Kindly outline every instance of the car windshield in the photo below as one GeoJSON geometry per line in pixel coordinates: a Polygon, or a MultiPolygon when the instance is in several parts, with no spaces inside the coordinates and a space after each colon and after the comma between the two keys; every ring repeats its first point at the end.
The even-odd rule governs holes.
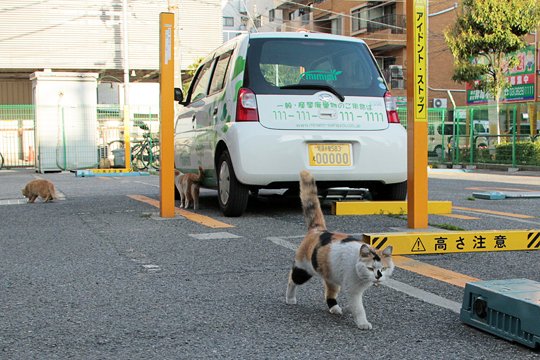
{"type": "Polygon", "coordinates": [[[345,96],[383,96],[387,88],[377,66],[366,45],[361,43],[336,40],[318,39],[251,39],[247,57],[247,70],[244,84],[258,94],[286,94],[291,93],[300,94],[320,91],[321,86],[330,86],[337,92],[345,96]]]}

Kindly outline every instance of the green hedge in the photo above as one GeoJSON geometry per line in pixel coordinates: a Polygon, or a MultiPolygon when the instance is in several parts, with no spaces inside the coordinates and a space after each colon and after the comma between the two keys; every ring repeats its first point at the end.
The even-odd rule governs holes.
{"type": "MultiPolygon", "coordinates": [[[[540,164],[540,142],[532,142],[515,142],[516,163],[521,164],[536,165],[540,164]]],[[[512,163],[512,143],[502,144],[496,145],[495,150],[495,158],[496,162],[501,163],[512,163]]]]}

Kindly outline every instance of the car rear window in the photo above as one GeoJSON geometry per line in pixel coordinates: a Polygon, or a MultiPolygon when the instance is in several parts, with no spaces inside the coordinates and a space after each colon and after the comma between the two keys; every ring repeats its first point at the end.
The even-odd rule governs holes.
{"type": "Polygon", "coordinates": [[[247,69],[244,84],[258,94],[312,94],[316,89],[286,89],[282,87],[302,85],[327,85],[332,87],[341,94],[345,96],[383,96],[386,90],[386,86],[377,66],[366,45],[361,43],[336,40],[302,38],[303,39],[251,39],[247,57],[247,69]]]}

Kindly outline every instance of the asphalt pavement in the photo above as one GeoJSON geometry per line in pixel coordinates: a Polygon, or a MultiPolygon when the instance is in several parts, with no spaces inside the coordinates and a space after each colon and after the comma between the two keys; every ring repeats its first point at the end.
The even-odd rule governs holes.
{"type": "MultiPolygon", "coordinates": [[[[327,313],[319,280],[313,280],[298,290],[298,306],[285,305],[285,287],[295,248],[301,240],[305,227],[298,200],[269,195],[250,203],[246,214],[239,218],[225,218],[219,213],[215,191],[202,191],[200,210],[195,214],[225,223],[230,227],[210,227],[189,217],[179,215],[173,219],[161,219],[157,208],[129,195],[159,200],[159,176],[105,177],[77,177],[71,172],[39,174],[30,169],[0,170],[0,359],[360,359],[538,359],[540,352],[498,338],[462,324],[453,307],[461,305],[463,289],[439,280],[397,268],[391,285],[369,289],[364,297],[367,314],[374,330],[362,331],[356,328],[347,309],[342,317],[327,313]],[[53,181],[62,198],[51,203],[26,204],[20,192],[25,183],[37,177],[53,181]]],[[[536,173],[516,174],[477,172],[464,179],[461,173],[435,172],[430,175],[430,200],[450,200],[462,207],[508,211],[509,202],[473,201],[469,195],[476,188],[540,190],[540,177],[536,173]]],[[[540,282],[537,251],[416,256],[422,262],[481,279],[524,277],[540,282]]],[[[478,216],[478,221],[430,215],[430,224],[452,225],[463,229],[540,228],[538,213],[540,199],[511,199],[513,212],[531,216],[519,218],[462,210],[461,214],[478,216]]],[[[324,206],[329,229],[353,233],[394,231],[407,225],[403,217],[382,215],[337,217],[329,214],[329,205],[324,206]]],[[[344,295],[337,300],[347,303],[344,295]]]]}

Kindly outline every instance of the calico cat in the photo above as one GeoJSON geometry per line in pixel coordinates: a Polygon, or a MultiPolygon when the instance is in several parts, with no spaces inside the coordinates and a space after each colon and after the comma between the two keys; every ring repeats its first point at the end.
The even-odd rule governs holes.
{"type": "Polygon", "coordinates": [[[326,302],[331,314],[342,314],[342,309],[337,303],[336,298],[342,286],[350,298],[351,308],[355,322],[360,329],[371,329],[372,325],[367,320],[362,298],[364,291],[372,285],[377,286],[392,274],[394,266],[391,256],[393,247],[389,246],[381,251],[375,249],[355,237],[342,233],[327,231],[326,226],[317,193],[317,187],[313,176],[307,171],[301,171],[300,176],[300,195],[304,216],[308,229],[307,233],[296,252],[293,268],[290,272],[285,301],[289,304],[296,304],[296,286],[303,284],[316,274],[323,278],[326,302]]]}
{"type": "Polygon", "coordinates": [[[185,209],[189,208],[190,204],[193,203],[193,209],[197,210],[199,206],[199,199],[200,183],[204,177],[204,173],[203,169],[200,165],[198,174],[190,173],[184,174],[177,170],[175,170],[175,184],[177,189],[180,194],[180,207],[185,209]]]}
{"type": "Polygon", "coordinates": [[[28,197],[28,203],[32,203],[40,196],[45,202],[49,202],[57,198],[55,188],[53,183],[48,180],[44,179],[36,179],[28,182],[22,191],[23,196],[28,197]]]}

